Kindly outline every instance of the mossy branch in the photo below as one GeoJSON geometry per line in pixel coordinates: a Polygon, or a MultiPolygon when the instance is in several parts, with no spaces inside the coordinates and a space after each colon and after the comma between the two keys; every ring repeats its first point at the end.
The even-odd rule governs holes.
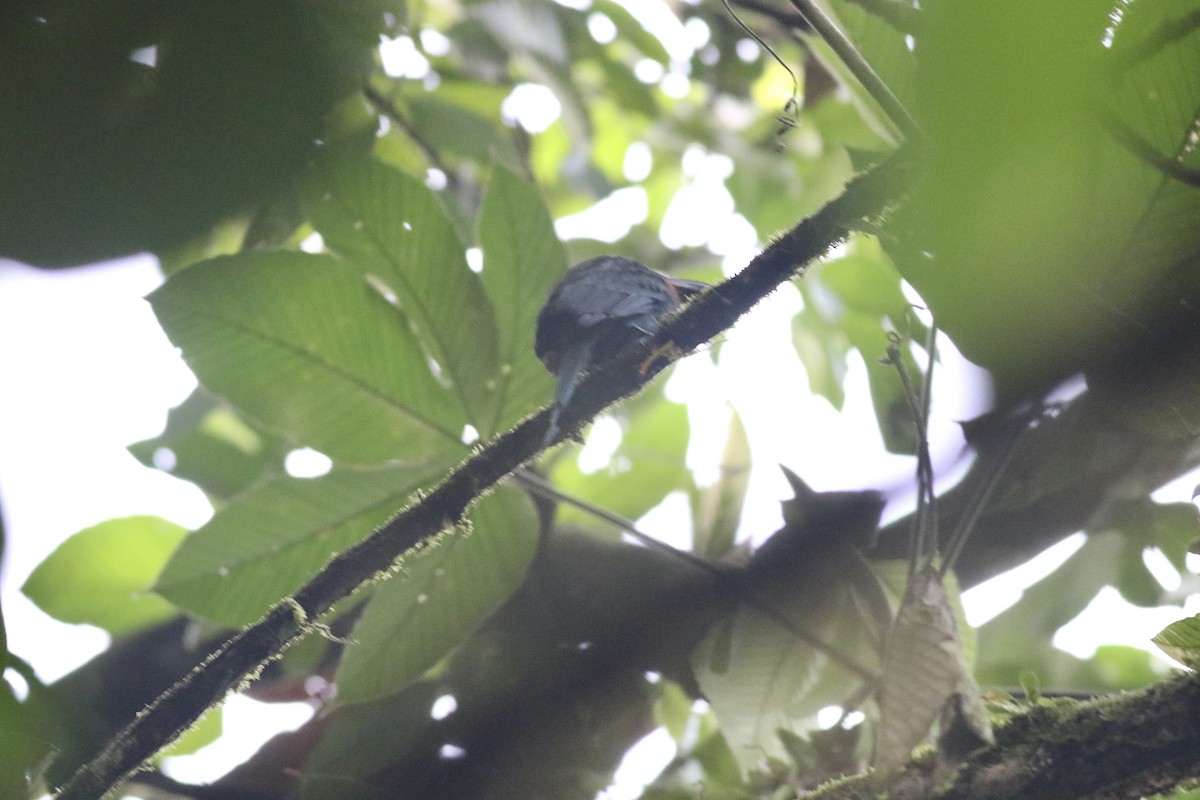
{"type": "Polygon", "coordinates": [[[1044,701],[1017,715],[996,730],[996,744],[976,751],[960,764],[946,765],[932,752],[913,762],[884,789],[874,784],[870,775],[844,779],[822,789],[798,795],[797,800],[859,800],[866,798],[918,800],[1032,800],[1046,798],[1108,798],[1112,800],[1131,800],[1169,791],[1182,782],[1200,778],[1200,673],[1186,673],[1136,692],[1103,697],[1083,702],[1071,700],[1044,701]]]}

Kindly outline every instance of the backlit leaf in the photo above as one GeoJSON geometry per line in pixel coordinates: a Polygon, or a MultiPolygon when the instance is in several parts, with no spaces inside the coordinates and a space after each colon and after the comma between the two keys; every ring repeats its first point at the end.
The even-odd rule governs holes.
{"type": "Polygon", "coordinates": [[[330,256],[278,252],[242,254],[205,261],[175,275],[149,298],[159,320],[200,380],[256,420],[336,459],[367,464],[397,458],[424,458],[432,451],[458,448],[465,418],[457,397],[435,381],[426,357],[402,314],[353,270],[330,256]]]}

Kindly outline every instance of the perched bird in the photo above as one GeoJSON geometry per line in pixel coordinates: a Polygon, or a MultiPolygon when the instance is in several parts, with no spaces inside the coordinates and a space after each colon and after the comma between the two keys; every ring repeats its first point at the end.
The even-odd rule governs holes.
{"type": "Polygon", "coordinates": [[[661,316],[678,308],[681,303],[709,286],[705,283],[674,278],[651,269],[632,259],[614,256],[600,256],[581,263],[569,270],[552,288],[537,320],[535,354],[557,378],[558,388],[545,441],[549,442],[557,433],[559,416],[569,403],[579,379],[589,369],[609,359],[629,345],[656,330],[661,316]]]}

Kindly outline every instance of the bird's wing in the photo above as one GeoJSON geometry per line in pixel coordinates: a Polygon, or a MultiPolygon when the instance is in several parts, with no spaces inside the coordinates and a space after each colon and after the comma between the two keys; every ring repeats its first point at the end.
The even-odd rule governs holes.
{"type": "Polygon", "coordinates": [[[606,284],[586,282],[563,287],[557,299],[557,305],[571,308],[581,327],[590,327],[606,320],[655,314],[661,309],[662,299],[642,291],[626,291],[606,284]]]}
{"type": "Polygon", "coordinates": [[[711,288],[710,284],[699,281],[667,277],[666,282],[673,290],[679,300],[685,300],[695,296],[705,289],[711,288]]]}

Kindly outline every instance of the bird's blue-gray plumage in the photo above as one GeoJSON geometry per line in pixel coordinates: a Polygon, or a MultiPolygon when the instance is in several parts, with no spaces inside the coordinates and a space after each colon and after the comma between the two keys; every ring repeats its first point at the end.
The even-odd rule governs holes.
{"type": "Polygon", "coordinates": [[[601,256],[581,263],[567,272],[550,291],[546,304],[538,315],[535,352],[559,382],[545,439],[548,443],[557,435],[559,417],[570,401],[580,378],[588,369],[607,360],[657,328],[660,317],[678,307],[681,302],[707,287],[704,283],[671,278],[627,257],[601,256]]]}

